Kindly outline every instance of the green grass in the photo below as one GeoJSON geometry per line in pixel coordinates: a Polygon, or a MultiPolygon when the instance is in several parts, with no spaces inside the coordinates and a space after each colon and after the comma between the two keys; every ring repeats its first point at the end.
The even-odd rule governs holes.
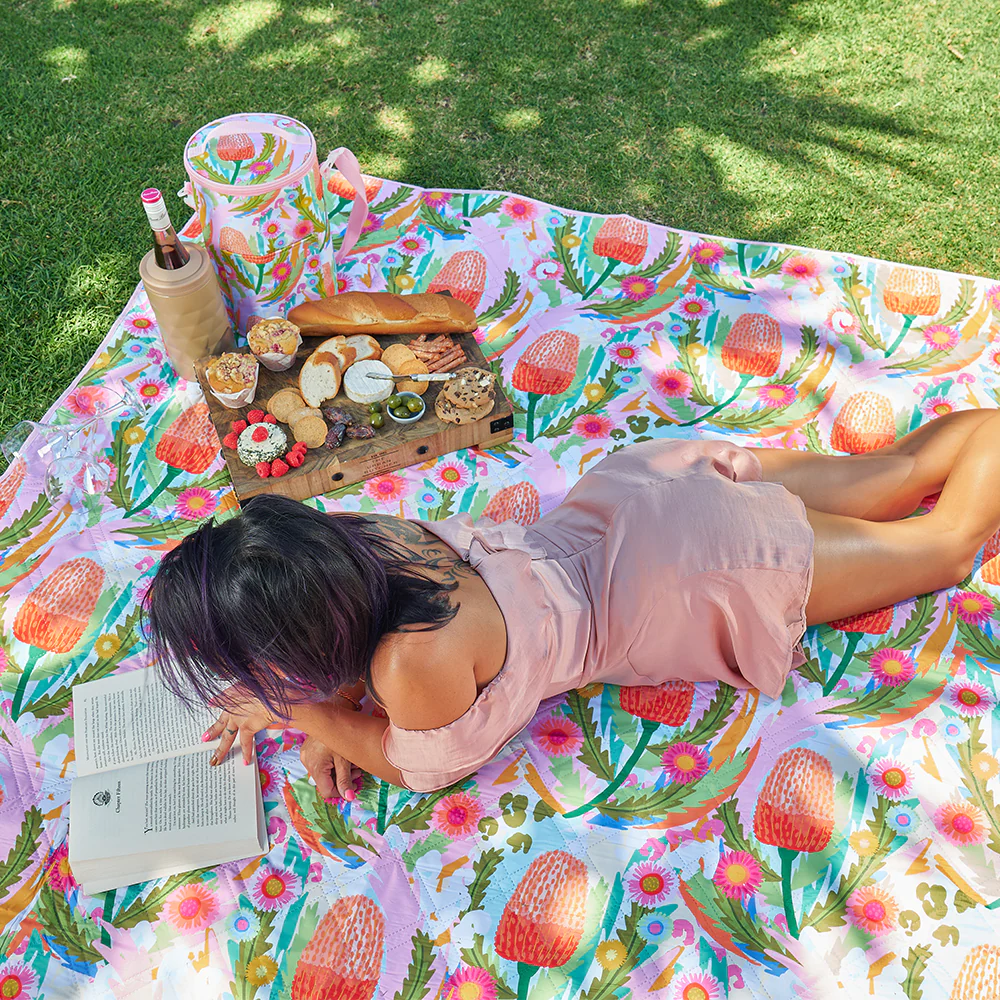
{"type": "Polygon", "coordinates": [[[6,0],[0,8],[0,432],[21,417],[38,417],[81,369],[131,292],[148,236],[137,193],[148,184],[163,188],[177,223],[188,214],[173,194],[184,180],[180,152],[191,131],[212,118],[243,110],[279,110],[311,125],[322,150],[350,145],[366,171],[425,185],[507,189],[572,208],[623,212],[693,230],[840,250],[980,274],[1000,273],[997,217],[1000,210],[1000,90],[994,4],[985,0],[782,0],[336,0],[332,3],[295,0],[30,0],[6,0]]]}

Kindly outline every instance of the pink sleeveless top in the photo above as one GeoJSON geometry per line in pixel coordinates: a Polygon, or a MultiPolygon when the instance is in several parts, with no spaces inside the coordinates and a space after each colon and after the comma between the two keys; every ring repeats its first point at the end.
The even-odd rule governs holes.
{"type": "Polygon", "coordinates": [[[813,537],[802,502],[779,484],[760,482],[760,465],[753,453],[723,441],[657,441],[630,446],[608,457],[583,476],[560,506],[531,526],[459,516],[420,524],[447,543],[480,574],[504,615],[508,650],[502,669],[458,720],[433,730],[404,730],[390,723],[383,736],[383,751],[410,789],[424,791],[444,787],[477,770],[530,722],[542,700],[595,681],[632,685],[655,685],[671,679],[720,681],[778,697],[791,667],[802,662],[800,646],[812,570],[813,537]]]}

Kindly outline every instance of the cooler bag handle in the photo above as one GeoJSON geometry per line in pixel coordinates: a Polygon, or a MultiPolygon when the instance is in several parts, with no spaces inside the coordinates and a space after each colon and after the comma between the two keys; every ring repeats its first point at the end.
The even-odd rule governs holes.
{"type": "Polygon", "coordinates": [[[323,166],[328,170],[336,166],[355,190],[355,197],[341,246],[335,256],[335,263],[340,264],[356,243],[361,234],[368,212],[368,202],[363,178],[358,161],[352,151],[344,146],[329,153],[323,166]]]}

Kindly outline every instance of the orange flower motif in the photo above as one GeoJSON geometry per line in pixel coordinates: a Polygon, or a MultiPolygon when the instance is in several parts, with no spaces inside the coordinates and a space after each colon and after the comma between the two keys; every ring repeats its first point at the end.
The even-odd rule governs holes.
{"type": "Polygon", "coordinates": [[[565,392],[571,384],[576,372],[579,350],[579,338],[574,334],[558,328],[547,332],[530,345],[517,361],[512,376],[512,385],[518,390],[532,393],[556,395],[565,392]]]}
{"type": "Polygon", "coordinates": [[[831,764],[826,758],[808,748],[796,747],[781,754],[765,781],[758,798],[754,819],[754,834],[760,842],[791,850],[814,852],[823,850],[829,844],[834,824],[834,785],[831,764]]]}
{"type": "Polygon", "coordinates": [[[70,651],[80,639],[100,596],[105,578],[104,570],[89,558],[81,557],[62,564],[29,593],[18,612],[13,625],[14,635],[23,642],[51,652],[61,653],[70,651]]]}
{"type": "MultiPolygon", "coordinates": [[[[995,585],[1000,585],[1000,558],[997,558],[1000,553],[1000,530],[988,539],[984,550],[982,564],[980,572],[983,581],[995,585]]],[[[2,503],[0,505],[0,516],[3,512],[2,503]]],[[[2,486],[0,486],[0,496],[2,496],[2,486]]]]}
{"type": "Polygon", "coordinates": [[[619,693],[619,700],[622,709],[637,717],[672,726],[678,726],[685,722],[691,710],[695,692],[695,684],[687,681],[669,681],[658,686],[621,686],[619,693]]]}
{"type": "Polygon", "coordinates": [[[885,634],[892,625],[894,606],[889,606],[830,622],[829,627],[850,633],[879,634],[885,634]]]}
{"type": "Polygon", "coordinates": [[[338,899],[321,920],[313,936],[304,949],[295,970],[291,991],[292,1000],[371,1000],[377,987],[383,959],[385,917],[377,905],[365,896],[355,895],[338,899]]]}
{"type": "Polygon", "coordinates": [[[532,483],[520,482],[502,489],[490,500],[483,512],[483,516],[499,523],[512,520],[524,526],[532,525],[540,519],[540,497],[537,489],[532,483]]]}
{"type": "Polygon", "coordinates": [[[258,264],[268,263],[274,259],[276,253],[272,252],[262,255],[253,254],[245,236],[239,231],[227,226],[223,226],[220,232],[219,246],[222,251],[238,256],[251,263],[258,264]]]}
{"type": "Polygon", "coordinates": [[[897,902],[891,894],[878,886],[870,886],[857,889],[847,900],[847,914],[850,921],[866,932],[878,937],[895,929],[899,910],[897,902]]]}
{"type": "Polygon", "coordinates": [[[209,409],[206,403],[200,402],[182,412],[166,430],[158,442],[155,452],[157,458],[172,467],[193,474],[199,474],[205,471],[218,455],[220,447],[217,434],[209,416],[209,409]]]}
{"type": "Polygon", "coordinates": [[[449,291],[452,295],[472,308],[477,309],[485,288],[487,271],[486,257],[480,252],[475,250],[465,250],[453,254],[429,285],[427,291],[434,293],[449,291]]]}
{"type": "Polygon", "coordinates": [[[255,153],[253,141],[247,133],[235,133],[220,137],[217,143],[216,152],[219,159],[229,162],[233,162],[251,159],[255,153]]]}
{"type": "Polygon", "coordinates": [[[998,1000],[1000,996],[1000,947],[990,944],[983,944],[973,948],[968,952],[954,981],[949,1000],[998,1000]]]}
{"type": "Polygon", "coordinates": [[[853,454],[867,453],[892,444],[896,436],[895,420],[891,401],[885,396],[873,391],[861,391],[850,396],[835,418],[830,438],[831,448],[853,454]]]}
{"type": "Polygon", "coordinates": [[[781,359],[782,344],[780,325],[772,316],[762,313],[747,313],[739,316],[726,337],[721,352],[721,362],[728,369],[746,375],[769,377],[776,373],[781,359]]]}
{"type": "MultiPolygon", "coordinates": [[[[327,190],[340,197],[353,200],[356,194],[356,189],[339,170],[333,170],[327,182],[327,190]]],[[[366,200],[371,203],[382,187],[383,181],[379,178],[362,175],[365,190],[366,200]]]]}
{"type": "Polygon", "coordinates": [[[635,219],[624,217],[611,217],[603,222],[594,240],[593,250],[596,255],[608,259],[613,259],[632,266],[640,265],[645,256],[648,244],[648,231],[643,223],[635,219]]]}
{"type": "Polygon", "coordinates": [[[584,929],[587,890],[587,869],[585,864],[565,851],[553,850],[542,854],[533,861],[515,889],[503,912],[495,935],[494,946],[499,955],[510,960],[541,967],[557,967],[566,963],[579,945],[584,929]]]}
{"type": "Polygon", "coordinates": [[[888,311],[905,315],[935,315],[940,307],[941,290],[939,278],[934,271],[904,267],[894,267],[890,273],[883,294],[883,302],[888,311]]]}
{"type": "Polygon", "coordinates": [[[0,518],[6,515],[22,484],[25,477],[26,467],[24,459],[18,458],[13,463],[0,483],[0,518]]]}

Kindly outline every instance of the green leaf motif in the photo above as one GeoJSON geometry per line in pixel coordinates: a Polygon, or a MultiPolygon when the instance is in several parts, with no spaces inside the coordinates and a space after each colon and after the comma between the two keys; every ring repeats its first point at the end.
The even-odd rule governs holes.
{"type": "Polygon", "coordinates": [[[469,218],[482,217],[493,213],[501,206],[506,199],[503,195],[491,198],[488,198],[481,204],[469,213],[469,218]]]}
{"type": "Polygon", "coordinates": [[[116,533],[121,533],[152,542],[159,542],[171,540],[181,540],[200,526],[201,522],[197,520],[189,520],[181,518],[173,518],[168,520],[156,521],[143,525],[131,525],[127,527],[116,529],[116,533]]]}
{"type": "Polygon", "coordinates": [[[382,201],[369,205],[369,210],[372,214],[379,215],[383,215],[402,205],[412,195],[413,189],[402,185],[397,191],[383,199],[382,201]]]}
{"type": "Polygon", "coordinates": [[[795,357],[787,370],[779,377],[771,381],[776,384],[791,385],[798,381],[814,360],[817,352],[818,342],[815,328],[804,325],[801,329],[802,337],[802,346],[799,354],[795,357]]]}
{"type": "Polygon", "coordinates": [[[581,996],[581,1000],[605,1000],[616,995],[616,991],[628,983],[631,973],[638,963],[640,955],[647,943],[639,931],[639,921],[651,911],[633,902],[624,922],[624,927],[617,930],[614,935],[626,950],[624,961],[613,969],[605,968],[581,996]]]}
{"type": "Polygon", "coordinates": [[[587,288],[580,277],[573,260],[570,248],[566,247],[563,242],[566,238],[575,236],[573,219],[568,219],[564,225],[554,232],[554,247],[557,258],[564,268],[564,272],[559,280],[570,292],[582,296],[586,293],[587,288]]]}
{"type": "Polygon", "coordinates": [[[101,928],[91,919],[72,910],[65,895],[55,892],[47,883],[41,890],[36,903],[37,916],[44,929],[43,934],[63,949],[73,958],[79,961],[93,964],[105,962],[104,957],[94,948],[93,943],[101,934],[101,928]]]}
{"type": "Polygon", "coordinates": [[[680,234],[674,231],[670,231],[664,248],[650,264],[639,270],[631,272],[622,276],[620,281],[624,281],[630,278],[654,278],[670,268],[675,262],[679,254],[681,242],[680,234]]]}
{"type": "Polygon", "coordinates": [[[51,502],[42,494],[23,515],[0,530],[0,550],[10,548],[29,535],[41,522],[51,510],[51,502]]]}
{"type": "Polygon", "coordinates": [[[37,849],[41,830],[42,820],[41,811],[33,805],[25,814],[20,830],[5,861],[0,864],[0,899],[7,895],[12,887],[19,879],[30,863],[37,849]]]}
{"type": "Polygon", "coordinates": [[[583,743],[577,758],[596,776],[606,781],[611,781],[615,775],[615,767],[597,729],[590,701],[582,697],[578,691],[572,690],[566,695],[566,704],[570,711],[570,716],[582,731],[583,743]]]}
{"type": "Polygon", "coordinates": [[[923,973],[932,954],[931,950],[922,944],[911,948],[902,961],[906,976],[902,984],[902,988],[908,1000],[922,1000],[923,993],[922,988],[924,977],[923,973]]]}
{"type": "Polygon", "coordinates": [[[202,874],[213,871],[209,867],[190,872],[180,873],[157,883],[152,883],[153,889],[143,897],[139,897],[112,917],[109,922],[118,929],[129,929],[144,921],[152,923],[156,921],[168,897],[177,889],[185,885],[200,882],[202,874]]]}
{"type": "Polygon", "coordinates": [[[730,799],[720,805],[716,811],[717,818],[723,823],[724,829],[722,838],[728,850],[742,851],[750,854],[754,857],[761,869],[765,881],[780,882],[780,875],[776,873],[756,848],[748,839],[741,825],[734,800],[730,799]]]}
{"type": "Polygon", "coordinates": [[[469,899],[469,905],[459,912],[458,920],[462,918],[469,912],[482,909],[484,900],[492,878],[503,858],[503,849],[489,848],[480,855],[473,864],[474,876],[468,887],[469,899]]]}
{"type": "Polygon", "coordinates": [[[467,789],[472,783],[472,779],[466,779],[459,783],[430,793],[415,801],[409,802],[389,818],[387,826],[396,825],[403,831],[409,833],[428,828],[429,821],[436,806],[443,798],[458,791],[467,789]]]}
{"type": "Polygon", "coordinates": [[[818,426],[816,420],[806,424],[802,429],[806,438],[808,450],[820,454],[832,455],[836,453],[827,448],[822,442],[819,436],[818,426]]]}
{"type": "Polygon", "coordinates": [[[692,273],[703,287],[726,292],[745,295],[752,287],[748,282],[739,277],[732,277],[716,273],[704,264],[696,263],[692,267],[692,273]]]}
{"type": "Polygon", "coordinates": [[[448,219],[426,202],[422,202],[418,213],[427,225],[447,235],[458,235],[466,233],[465,227],[448,219]]]}
{"type": "Polygon", "coordinates": [[[418,929],[414,935],[411,957],[406,976],[400,989],[395,993],[394,1000],[422,1000],[429,991],[429,982],[433,972],[433,945],[431,939],[424,930],[418,929]]]}
{"type": "Polygon", "coordinates": [[[474,934],[472,948],[461,948],[461,955],[467,965],[485,970],[494,980],[498,1000],[516,1000],[517,994],[507,983],[503,977],[497,964],[486,953],[484,936],[480,934],[474,934]]]}
{"type": "Polygon", "coordinates": [[[520,290],[520,279],[514,270],[508,268],[505,273],[505,282],[504,287],[498,299],[485,312],[478,316],[480,326],[484,326],[505,314],[512,306],[520,290]]]}

